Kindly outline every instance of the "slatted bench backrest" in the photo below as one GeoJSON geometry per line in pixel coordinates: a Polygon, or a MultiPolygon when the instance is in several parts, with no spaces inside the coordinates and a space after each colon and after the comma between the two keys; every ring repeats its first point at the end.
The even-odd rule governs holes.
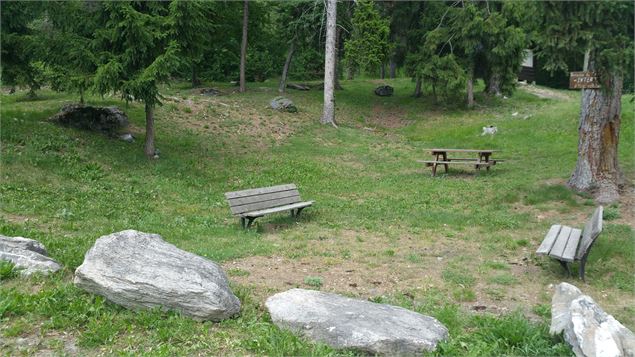
{"type": "Polygon", "coordinates": [[[284,185],[274,186],[247,190],[230,192],[224,193],[233,215],[239,215],[244,213],[276,207],[301,202],[301,198],[298,190],[295,184],[288,184],[284,185]]]}
{"type": "Polygon", "coordinates": [[[587,252],[594,240],[598,237],[602,230],[603,208],[602,206],[598,206],[591,217],[587,222],[584,228],[582,236],[575,259],[578,260],[582,258],[587,252]]]}

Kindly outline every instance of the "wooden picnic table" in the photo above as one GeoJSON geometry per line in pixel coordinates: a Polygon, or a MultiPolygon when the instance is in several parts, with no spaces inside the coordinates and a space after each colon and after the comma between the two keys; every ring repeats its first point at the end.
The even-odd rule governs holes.
{"type": "Polygon", "coordinates": [[[436,176],[436,169],[438,165],[444,165],[445,171],[447,173],[449,164],[461,164],[474,165],[477,170],[484,166],[489,171],[490,166],[495,165],[498,160],[491,159],[492,154],[499,151],[498,150],[484,149],[454,149],[434,148],[432,149],[426,149],[436,158],[433,160],[419,160],[417,161],[432,167],[432,175],[436,176]],[[447,157],[451,153],[457,153],[476,154],[475,157],[447,157]]]}

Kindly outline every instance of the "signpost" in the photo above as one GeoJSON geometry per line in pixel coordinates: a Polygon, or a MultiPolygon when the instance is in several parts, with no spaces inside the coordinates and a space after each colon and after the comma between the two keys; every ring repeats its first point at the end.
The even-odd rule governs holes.
{"type": "Polygon", "coordinates": [[[570,78],[569,89],[594,89],[601,88],[596,75],[594,72],[586,71],[581,72],[570,72],[570,78]]]}

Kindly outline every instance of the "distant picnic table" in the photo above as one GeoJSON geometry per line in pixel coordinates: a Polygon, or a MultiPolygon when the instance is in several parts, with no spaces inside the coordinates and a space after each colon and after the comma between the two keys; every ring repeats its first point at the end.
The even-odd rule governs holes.
{"type": "MultiPolygon", "coordinates": [[[[502,160],[495,160],[490,157],[498,150],[482,149],[450,149],[436,148],[424,150],[430,152],[433,157],[434,155],[434,160],[417,160],[417,162],[424,163],[428,167],[432,167],[432,176],[436,176],[436,170],[438,165],[443,165],[447,174],[448,170],[448,166],[451,164],[473,165],[477,171],[482,167],[485,167],[489,172],[489,168],[502,160]],[[473,157],[449,157],[448,154],[477,154],[473,157]]],[[[468,155],[458,155],[461,156],[470,156],[468,155]]]]}

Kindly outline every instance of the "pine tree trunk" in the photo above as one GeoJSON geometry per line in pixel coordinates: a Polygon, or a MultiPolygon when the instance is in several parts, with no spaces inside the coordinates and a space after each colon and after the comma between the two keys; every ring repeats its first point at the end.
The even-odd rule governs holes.
{"type": "Polygon", "coordinates": [[[147,103],[145,104],[146,124],[146,135],[144,149],[145,155],[149,158],[154,157],[155,153],[155,147],[154,140],[155,136],[154,129],[154,119],[153,114],[154,106],[147,103]]]}
{"type": "Polygon", "coordinates": [[[380,69],[380,79],[385,79],[385,72],[386,68],[384,63],[382,63],[380,69]]]}
{"type": "Polygon", "coordinates": [[[198,73],[196,64],[192,63],[191,67],[192,73],[192,87],[195,87],[200,85],[201,83],[200,79],[198,77],[198,73]]]}
{"type": "Polygon", "coordinates": [[[335,114],[334,81],[336,54],[335,42],[336,32],[337,0],[327,0],[326,10],[327,14],[325,60],[324,89],[324,108],[321,120],[321,124],[329,124],[336,126],[334,114],[335,114]]]}
{"type": "Polygon", "coordinates": [[[416,79],[416,84],[415,88],[414,97],[417,98],[421,97],[422,93],[422,79],[419,75],[416,79]]]}
{"type": "Polygon", "coordinates": [[[80,85],[79,92],[80,90],[80,104],[83,105],[84,105],[85,101],[84,100],[84,89],[83,85],[80,85]]]}
{"type": "Polygon", "coordinates": [[[243,17],[242,39],[241,48],[240,70],[239,91],[242,93],[246,91],[245,82],[245,72],[246,58],[247,48],[248,26],[248,19],[249,5],[248,0],[244,0],[243,17]]]}
{"type": "Polygon", "coordinates": [[[347,69],[347,80],[353,80],[354,78],[354,68],[350,66],[347,69]]]}
{"type": "Polygon", "coordinates": [[[288,72],[293,55],[295,51],[295,37],[294,37],[291,42],[283,68],[278,90],[279,93],[284,93],[286,89],[286,84],[288,73],[288,72]]]}
{"type": "Polygon", "coordinates": [[[396,77],[396,63],[393,58],[392,60],[391,58],[390,62],[389,67],[390,65],[390,77],[391,79],[395,79],[396,77]]]}
{"type": "MultiPolygon", "coordinates": [[[[579,129],[578,157],[575,169],[568,182],[569,186],[575,190],[594,193],[597,201],[604,204],[615,202],[620,198],[618,190],[621,178],[621,173],[618,163],[618,151],[619,133],[621,121],[621,100],[623,81],[621,77],[615,74],[609,74],[608,80],[603,89],[583,89],[582,96],[579,129]]],[[[589,64],[589,70],[593,71],[593,58],[589,64]]]]}
{"type": "Polygon", "coordinates": [[[487,83],[486,92],[491,95],[500,96],[502,95],[501,88],[501,80],[500,75],[499,75],[495,73],[491,75],[490,75],[489,79],[487,83]]]}
{"type": "Polygon", "coordinates": [[[467,86],[467,104],[468,108],[472,108],[474,105],[474,99],[473,78],[473,71],[470,71],[470,73],[468,73],[467,86]]]}

